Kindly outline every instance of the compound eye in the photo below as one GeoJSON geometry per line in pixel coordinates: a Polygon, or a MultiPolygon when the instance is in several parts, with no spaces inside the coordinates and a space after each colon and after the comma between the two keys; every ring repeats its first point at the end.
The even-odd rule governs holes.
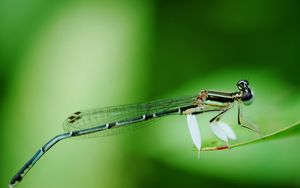
{"type": "Polygon", "coordinates": [[[243,89],[248,88],[249,82],[246,80],[240,80],[239,82],[238,80],[237,87],[239,90],[245,90],[243,89]]]}
{"type": "Polygon", "coordinates": [[[242,97],[241,98],[241,99],[245,105],[250,105],[253,101],[254,96],[253,95],[252,93],[244,93],[242,97]]]}

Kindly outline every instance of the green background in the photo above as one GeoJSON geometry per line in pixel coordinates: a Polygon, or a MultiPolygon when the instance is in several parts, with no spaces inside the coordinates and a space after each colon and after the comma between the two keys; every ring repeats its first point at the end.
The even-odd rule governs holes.
{"type": "MultiPolygon", "coordinates": [[[[61,124],[69,114],[78,110],[146,101],[160,98],[194,94],[203,89],[214,89],[230,91],[236,91],[236,81],[240,79],[248,79],[255,92],[256,97],[253,105],[245,108],[245,113],[265,131],[271,131],[291,124],[299,119],[300,101],[299,97],[300,23],[299,1],[283,0],[263,1],[259,0],[247,1],[147,1],[43,1],[37,0],[19,1],[1,0],[0,5],[0,144],[0,187],[5,187],[13,176],[38,148],[54,136],[62,132],[61,124]]],[[[147,128],[117,136],[86,139],[71,139],[61,142],[49,151],[26,176],[19,187],[175,187],[267,187],[300,187],[300,162],[299,137],[291,137],[284,139],[259,143],[227,151],[203,152],[199,161],[193,149],[184,117],[173,117],[156,122],[147,128]]],[[[239,139],[247,139],[248,132],[236,126],[236,110],[225,116],[225,121],[232,125],[237,132],[239,139]]],[[[210,134],[207,121],[210,115],[198,117],[203,135],[210,134]]]]}

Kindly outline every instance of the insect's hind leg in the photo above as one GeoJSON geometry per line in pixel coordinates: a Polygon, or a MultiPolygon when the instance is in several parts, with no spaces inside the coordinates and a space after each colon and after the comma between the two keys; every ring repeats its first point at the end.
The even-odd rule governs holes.
{"type": "Polygon", "coordinates": [[[221,116],[225,114],[225,112],[226,112],[231,108],[228,108],[221,111],[221,112],[212,118],[209,122],[211,123],[216,120],[216,121],[220,121],[218,120],[222,117],[221,116]]]}

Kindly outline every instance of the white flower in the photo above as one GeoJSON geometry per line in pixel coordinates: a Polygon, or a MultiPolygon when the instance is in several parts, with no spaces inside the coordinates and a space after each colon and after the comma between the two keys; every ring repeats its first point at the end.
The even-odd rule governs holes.
{"type": "MultiPolygon", "coordinates": [[[[213,121],[210,126],[210,127],[212,131],[218,138],[227,143],[228,143],[229,139],[231,140],[235,140],[237,138],[236,135],[231,127],[227,124],[223,122],[217,121],[213,121]]],[[[187,122],[189,130],[192,140],[198,151],[198,158],[200,157],[201,143],[201,137],[200,130],[198,124],[198,122],[195,115],[189,114],[187,116],[187,122]]]]}
{"type": "Polygon", "coordinates": [[[198,151],[198,158],[200,157],[201,143],[201,136],[200,131],[197,120],[195,115],[189,114],[187,116],[187,120],[188,126],[191,136],[192,140],[198,151]]]}
{"type": "Polygon", "coordinates": [[[228,124],[218,121],[213,121],[210,126],[211,129],[216,136],[220,139],[226,142],[228,142],[229,139],[234,140],[236,139],[236,135],[233,130],[228,124]]]}

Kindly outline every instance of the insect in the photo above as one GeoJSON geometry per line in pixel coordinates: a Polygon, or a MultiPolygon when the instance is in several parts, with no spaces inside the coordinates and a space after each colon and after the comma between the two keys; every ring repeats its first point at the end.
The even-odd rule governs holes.
{"type": "Polygon", "coordinates": [[[16,174],[11,180],[9,186],[13,187],[22,180],[27,173],[42,156],[53,146],[60,141],[71,137],[88,136],[96,136],[113,135],[125,129],[134,129],[142,126],[143,123],[147,122],[167,116],[178,115],[184,115],[187,117],[187,121],[192,140],[199,152],[201,149],[201,137],[196,115],[208,112],[219,112],[210,121],[210,126],[214,134],[220,139],[226,142],[230,139],[235,140],[236,136],[230,126],[220,121],[221,117],[229,110],[233,107],[234,101],[238,102],[238,124],[251,130],[258,132],[258,129],[252,125],[247,125],[242,122],[242,116],[240,108],[241,104],[248,105],[252,103],[254,96],[247,80],[239,80],[237,84],[238,91],[234,92],[224,92],[208,90],[202,90],[199,94],[190,96],[163,100],[158,100],[147,103],[126,105],[79,111],[74,113],[67,118],[63,124],[65,132],[54,137],[41,147],[33,156],[16,174]]]}

